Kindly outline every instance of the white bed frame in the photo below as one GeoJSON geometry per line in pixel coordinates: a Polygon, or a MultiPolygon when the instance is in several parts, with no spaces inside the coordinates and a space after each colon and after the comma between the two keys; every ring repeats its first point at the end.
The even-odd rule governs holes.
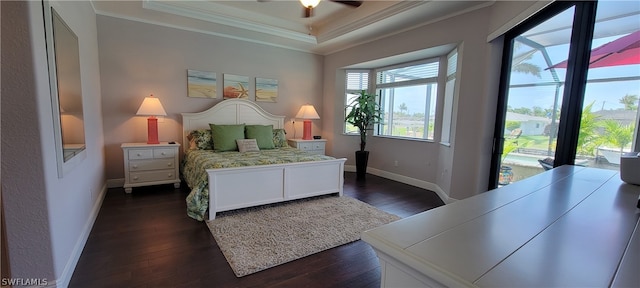
{"type": "MultiPolygon", "coordinates": [[[[345,157],[340,159],[293,163],[231,168],[207,169],[209,185],[209,219],[213,220],[218,212],[260,205],[335,193],[342,197],[343,191],[345,157]]],[[[197,113],[182,113],[184,142],[185,149],[189,149],[188,141],[186,137],[190,131],[198,129],[208,129],[210,123],[222,125],[227,124],[250,124],[273,125],[274,129],[284,127],[285,116],[277,116],[267,112],[253,102],[241,99],[226,99],[205,111],[197,113]]]]}

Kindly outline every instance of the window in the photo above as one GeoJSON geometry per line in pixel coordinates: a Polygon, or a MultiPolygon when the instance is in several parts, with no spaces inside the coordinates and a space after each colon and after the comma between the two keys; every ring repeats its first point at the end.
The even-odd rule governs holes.
{"type": "Polygon", "coordinates": [[[433,139],[438,84],[437,79],[439,71],[439,58],[384,68],[376,70],[376,89],[383,114],[383,121],[378,126],[377,135],[407,138],[428,139],[433,139]]]}
{"type": "Polygon", "coordinates": [[[457,62],[458,55],[457,48],[447,55],[447,80],[445,88],[444,104],[443,111],[443,118],[441,136],[440,142],[443,144],[450,144],[451,125],[453,112],[453,105],[455,93],[456,74],[457,70],[458,60],[457,62]]]}
{"type": "MultiPolygon", "coordinates": [[[[369,70],[346,70],[345,106],[345,113],[343,116],[343,120],[350,111],[346,107],[359,95],[362,90],[368,90],[369,76],[369,70]]],[[[344,133],[349,134],[359,134],[358,128],[350,124],[345,122],[344,133]]]]}

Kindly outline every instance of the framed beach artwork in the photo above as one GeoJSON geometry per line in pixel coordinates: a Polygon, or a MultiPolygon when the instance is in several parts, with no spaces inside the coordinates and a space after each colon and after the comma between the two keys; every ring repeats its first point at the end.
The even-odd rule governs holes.
{"type": "Polygon", "coordinates": [[[212,72],[199,71],[193,70],[187,70],[187,75],[188,97],[207,98],[217,98],[216,87],[217,89],[217,84],[216,73],[212,72]]]}
{"type": "Polygon", "coordinates": [[[256,88],[256,101],[267,102],[277,102],[278,90],[278,80],[274,79],[262,78],[256,78],[255,82],[256,88]]]}
{"type": "Polygon", "coordinates": [[[224,74],[224,81],[223,98],[228,99],[235,98],[248,99],[249,95],[249,76],[241,76],[229,74],[224,74]]]}

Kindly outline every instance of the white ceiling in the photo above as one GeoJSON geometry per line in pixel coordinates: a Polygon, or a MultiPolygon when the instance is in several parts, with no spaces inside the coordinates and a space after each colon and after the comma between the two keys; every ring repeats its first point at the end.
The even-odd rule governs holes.
{"type": "Polygon", "coordinates": [[[324,0],[314,9],[314,15],[309,18],[302,18],[303,8],[299,0],[291,0],[177,1],[144,0],[122,1],[110,1],[92,0],[94,8],[97,14],[161,25],[286,48],[324,55],[449,17],[491,5],[496,0],[447,1],[365,0],[360,7],[356,8],[342,4],[324,0]]]}

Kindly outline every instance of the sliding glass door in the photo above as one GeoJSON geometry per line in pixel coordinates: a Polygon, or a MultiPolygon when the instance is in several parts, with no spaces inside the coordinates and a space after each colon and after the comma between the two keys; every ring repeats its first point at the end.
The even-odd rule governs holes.
{"type": "MultiPolygon", "coordinates": [[[[589,166],[607,169],[618,170],[622,153],[631,152],[633,140],[637,138],[639,117],[638,101],[640,94],[640,2],[636,1],[619,2],[601,1],[598,5],[589,61],[579,136],[576,158],[576,164],[584,164],[589,166]]],[[[565,69],[563,63],[559,63],[557,70],[565,69]]]]}
{"type": "Polygon", "coordinates": [[[620,152],[631,150],[638,133],[638,96],[640,92],[640,67],[638,63],[640,40],[631,37],[640,37],[640,4],[636,2],[602,2],[557,2],[505,35],[505,42],[492,163],[489,185],[490,189],[515,182],[564,164],[582,165],[618,170],[620,152]],[[597,52],[600,46],[624,37],[628,37],[606,47],[597,52]],[[604,156],[615,153],[611,162],[604,156]]]}

